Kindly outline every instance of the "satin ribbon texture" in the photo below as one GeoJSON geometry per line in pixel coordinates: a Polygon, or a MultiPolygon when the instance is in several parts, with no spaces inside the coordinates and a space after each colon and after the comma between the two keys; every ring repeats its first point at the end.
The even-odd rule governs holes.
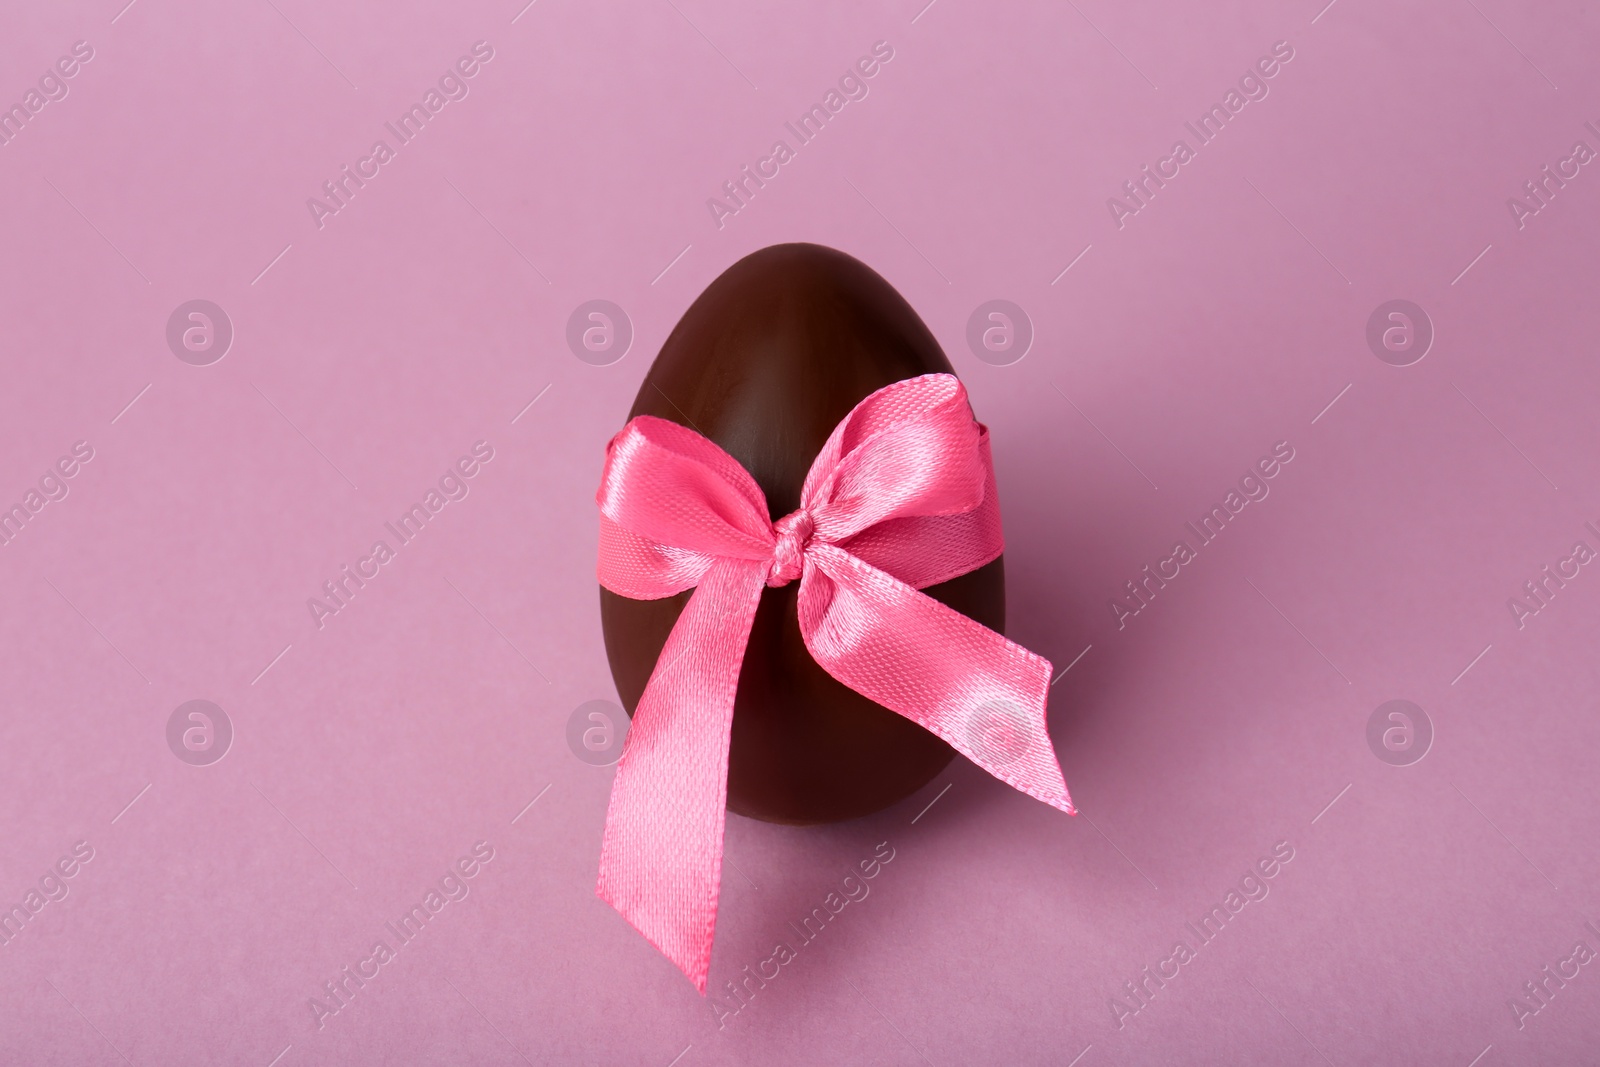
{"type": "Polygon", "coordinates": [[[951,374],[931,374],[894,383],[868,396],[836,427],[807,473],[798,510],[773,522],[763,493],[751,475],[723,449],[689,428],[652,416],[636,416],[610,442],[597,502],[601,513],[598,576],[605,589],[632,599],[657,599],[695,588],[666,642],[640,700],[615,775],[601,852],[597,892],[705,993],[720,889],[730,731],[741,665],[762,590],[798,579],[797,616],[807,650],[829,674],[858,693],[924,726],[996,777],[1062,811],[1075,813],[1045,726],[1051,663],[918,590],[969,572],[999,557],[1003,543],[987,429],[974,420],[963,385],[951,374]]]}

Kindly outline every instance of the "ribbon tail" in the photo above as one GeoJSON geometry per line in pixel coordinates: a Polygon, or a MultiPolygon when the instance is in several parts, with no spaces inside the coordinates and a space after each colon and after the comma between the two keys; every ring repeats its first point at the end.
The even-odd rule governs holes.
{"type": "Polygon", "coordinates": [[[798,599],[800,628],[808,649],[819,664],[844,685],[931,730],[986,771],[1019,790],[1069,814],[1075,814],[1045,723],[1051,668],[1050,662],[838,547],[814,542],[807,550],[807,562],[798,599]]]}
{"type": "Polygon", "coordinates": [[[710,566],[672,630],[637,707],[613,783],[600,860],[597,893],[686,974],[703,996],[706,988],[719,894],[724,832],[730,730],[740,668],[765,579],[765,564],[724,558],[710,566]]]}

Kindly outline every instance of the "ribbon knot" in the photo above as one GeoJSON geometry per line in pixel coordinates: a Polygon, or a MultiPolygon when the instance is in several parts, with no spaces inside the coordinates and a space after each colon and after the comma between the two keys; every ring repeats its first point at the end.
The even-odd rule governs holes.
{"type": "Polygon", "coordinates": [[[1004,548],[987,431],[974,420],[963,387],[953,375],[933,374],[893,383],[865,398],[834,430],[806,474],[799,509],[772,523],[764,494],[750,474],[726,451],[687,427],[647,415],[633,419],[611,440],[597,500],[601,513],[598,576],[604,588],[633,599],[659,599],[693,588],[641,697],[615,775],[602,846],[597,892],[705,992],[720,889],[730,732],[742,661],[763,589],[799,579],[796,607],[801,635],[814,660],[843,685],[925,727],[1001,780],[1067,813],[1074,810],[1045,727],[1051,663],[919,591],[994,561],[1004,548]]]}
{"type": "Polygon", "coordinates": [[[773,566],[765,584],[771,587],[780,587],[801,576],[803,569],[803,554],[815,528],[814,519],[805,509],[801,508],[778,520],[772,527],[777,537],[773,553],[773,566]]]}

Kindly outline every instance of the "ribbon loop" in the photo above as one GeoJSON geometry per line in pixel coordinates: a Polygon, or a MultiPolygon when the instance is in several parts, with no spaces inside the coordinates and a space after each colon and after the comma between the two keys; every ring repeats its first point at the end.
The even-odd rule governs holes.
{"type": "Polygon", "coordinates": [[[964,389],[953,375],[933,374],[894,383],[866,397],[835,429],[807,473],[798,510],[770,523],[764,493],[731,455],[689,428],[645,415],[634,419],[611,441],[597,501],[602,514],[598,573],[601,584],[620,595],[647,600],[696,589],[667,640],[639,704],[614,778],[596,891],[705,992],[719,896],[730,732],[740,669],[762,589],[800,580],[797,608],[801,637],[815,660],[840,683],[929,729],[996,777],[1062,811],[1074,811],[1045,727],[1051,663],[919,591],[994,561],[1004,548],[986,430],[973,419],[964,389]]]}

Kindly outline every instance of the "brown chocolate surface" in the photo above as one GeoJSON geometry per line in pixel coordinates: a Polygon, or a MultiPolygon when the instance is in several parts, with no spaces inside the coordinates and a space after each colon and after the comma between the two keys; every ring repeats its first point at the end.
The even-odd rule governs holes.
{"type": "MultiPolygon", "coordinates": [[[[724,448],[750,472],[764,491],[774,520],[796,509],[806,472],[834,427],[863,398],[892,381],[953,369],[930,332],[903,298],[880,275],[846,254],[809,243],[770,246],[739,261],[718,277],[684,313],[648,373],[628,417],[654,415],[691,427],[724,448]]],[[[917,724],[861,696],[832,678],[812,658],[802,642],[796,612],[798,581],[764,590],[739,678],[730,749],[728,806],[733,812],[768,821],[800,824],[837,821],[869,814],[912,794],[949,763],[955,750],[917,724]]],[[[608,659],[622,702],[632,716],[654,664],[691,592],[656,601],[634,601],[601,589],[601,616],[608,659]]],[[[967,574],[923,592],[999,632],[1004,626],[1003,560],[999,559],[967,574]]]]}

